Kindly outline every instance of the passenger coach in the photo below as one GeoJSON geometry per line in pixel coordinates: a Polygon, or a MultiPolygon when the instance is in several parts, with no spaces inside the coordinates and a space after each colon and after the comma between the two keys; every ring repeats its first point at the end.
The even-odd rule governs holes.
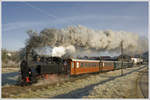
{"type": "Polygon", "coordinates": [[[71,63],[70,66],[71,64],[70,68],[71,66],[70,71],[70,75],[77,75],[87,73],[91,73],[103,71],[109,71],[114,69],[114,66],[113,61],[107,61],[93,60],[86,60],[76,59],[72,59],[70,63],[71,63]]]}

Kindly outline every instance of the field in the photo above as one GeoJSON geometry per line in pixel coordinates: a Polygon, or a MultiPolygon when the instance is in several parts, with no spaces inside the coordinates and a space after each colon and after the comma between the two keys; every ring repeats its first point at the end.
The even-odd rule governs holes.
{"type": "Polygon", "coordinates": [[[19,68],[2,68],[2,86],[7,86],[16,84],[18,77],[19,72],[18,74],[19,71],[19,68]]]}
{"type": "MultiPolygon", "coordinates": [[[[122,77],[121,74],[120,76],[121,70],[117,70],[103,73],[91,74],[87,75],[84,77],[79,77],[78,79],[74,79],[66,80],[61,81],[61,79],[57,79],[57,81],[53,82],[54,83],[50,82],[53,80],[49,79],[45,80],[40,80],[40,82],[31,86],[22,87],[14,85],[17,80],[18,75],[17,73],[18,69],[14,70],[6,69],[8,70],[3,70],[2,81],[2,86],[3,84],[2,91],[2,97],[5,98],[143,98],[143,97],[139,89],[138,82],[138,80],[141,75],[142,71],[147,70],[147,66],[144,65],[140,66],[131,68],[123,69],[124,73],[122,77]]],[[[52,77],[55,79],[56,80],[56,77],[52,77]]]]}

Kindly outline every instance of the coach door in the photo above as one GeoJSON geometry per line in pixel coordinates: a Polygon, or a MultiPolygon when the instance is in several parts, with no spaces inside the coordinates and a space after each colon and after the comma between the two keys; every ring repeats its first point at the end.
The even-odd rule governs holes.
{"type": "Polygon", "coordinates": [[[99,63],[99,71],[101,72],[103,68],[103,62],[101,60],[99,63]]]}
{"type": "Polygon", "coordinates": [[[75,62],[71,62],[71,75],[75,75],[75,62]]]}

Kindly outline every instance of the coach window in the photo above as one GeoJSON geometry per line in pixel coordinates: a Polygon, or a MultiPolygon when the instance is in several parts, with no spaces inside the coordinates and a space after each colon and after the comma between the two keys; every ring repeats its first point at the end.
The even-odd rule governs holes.
{"type": "Polygon", "coordinates": [[[72,68],[74,68],[74,62],[72,62],[72,68]]]}
{"type": "Polygon", "coordinates": [[[89,67],[89,63],[87,63],[87,67],[89,67]]]}
{"type": "Polygon", "coordinates": [[[82,62],[82,67],[86,67],[84,65],[84,62],[82,62]]]}
{"type": "Polygon", "coordinates": [[[88,66],[91,67],[91,63],[88,63],[88,66]]]}
{"type": "Polygon", "coordinates": [[[89,67],[91,67],[91,63],[89,63],[89,67]]]}
{"type": "Polygon", "coordinates": [[[93,63],[93,68],[95,65],[95,63],[93,63]]]}
{"type": "Polygon", "coordinates": [[[83,63],[83,67],[86,67],[86,65],[84,61],[83,63]]]}
{"type": "Polygon", "coordinates": [[[98,66],[97,62],[96,64],[96,68],[98,66]]]}
{"type": "Polygon", "coordinates": [[[90,63],[90,66],[93,67],[93,63],[90,63]]]}
{"type": "Polygon", "coordinates": [[[91,63],[91,67],[93,67],[93,63],[91,63]]]}
{"type": "Polygon", "coordinates": [[[79,68],[79,62],[75,63],[77,64],[76,67],[79,68]]]}
{"type": "Polygon", "coordinates": [[[99,65],[99,63],[97,63],[97,68],[99,65]]]}
{"type": "Polygon", "coordinates": [[[84,61],[84,67],[86,67],[86,63],[84,61]]]}
{"type": "Polygon", "coordinates": [[[93,63],[93,67],[95,67],[95,63],[93,63]]]}
{"type": "Polygon", "coordinates": [[[87,67],[88,67],[86,62],[84,63],[86,68],[87,67]]]}
{"type": "Polygon", "coordinates": [[[94,63],[92,63],[92,67],[94,67],[94,63]]]}
{"type": "Polygon", "coordinates": [[[85,61],[84,63],[84,67],[87,67],[85,61]]]}
{"type": "Polygon", "coordinates": [[[95,67],[95,63],[93,63],[93,67],[95,67]]]}
{"type": "Polygon", "coordinates": [[[82,62],[82,67],[84,67],[84,62],[82,62]]]}
{"type": "Polygon", "coordinates": [[[95,63],[95,68],[97,65],[97,63],[95,63]]]}
{"type": "Polygon", "coordinates": [[[96,63],[95,62],[94,67],[96,67],[96,63]]]}
{"type": "Polygon", "coordinates": [[[83,63],[81,61],[80,63],[80,67],[83,67],[83,63]]]}
{"type": "Polygon", "coordinates": [[[93,63],[93,67],[95,67],[95,63],[93,63]]]}
{"type": "Polygon", "coordinates": [[[86,61],[86,67],[88,67],[88,63],[86,61]]]}
{"type": "Polygon", "coordinates": [[[93,63],[90,63],[90,67],[93,67],[92,64],[93,63]]]}

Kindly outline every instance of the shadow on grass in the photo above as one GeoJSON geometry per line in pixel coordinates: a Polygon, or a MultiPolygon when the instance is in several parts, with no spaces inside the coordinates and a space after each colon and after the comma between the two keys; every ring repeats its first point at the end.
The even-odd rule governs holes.
{"type": "Polygon", "coordinates": [[[2,86],[7,85],[5,84],[12,85],[16,84],[17,80],[16,80],[18,73],[19,72],[12,72],[8,73],[2,73],[2,86]]]}
{"type": "Polygon", "coordinates": [[[66,94],[65,94],[58,95],[52,98],[63,98],[61,99],[65,98],[69,98],[67,99],[72,98],[82,98],[84,96],[88,96],[89,95],[89,91],[93,90],[94,87],[98,85],[106,83],[106,82],[114,80],[114,79],[122,77],[137,71],[144,68],[145,67],[147,66],[143,66],[139,68],[129,72],[122,74],[124,75],[113,76],[115,77],[110,77],[110,78],[95,84],[90,85],[83,88],[72,91],[66,94]]]}

